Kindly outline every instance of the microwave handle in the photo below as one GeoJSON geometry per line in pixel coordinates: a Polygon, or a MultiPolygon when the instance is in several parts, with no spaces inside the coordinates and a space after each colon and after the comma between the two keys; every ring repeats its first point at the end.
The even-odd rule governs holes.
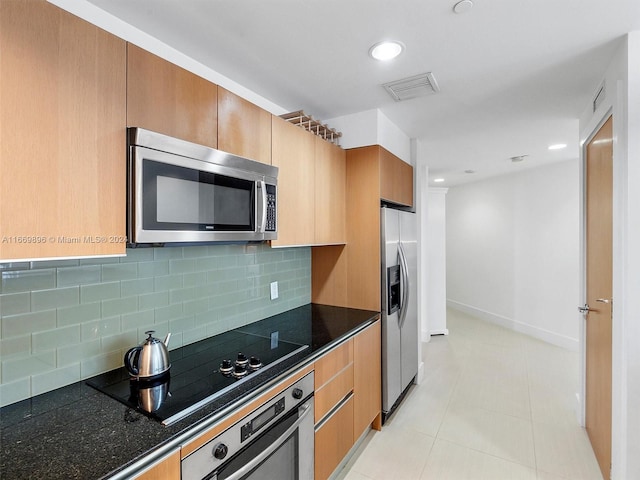
{"type": "Polygon", "coordinates": [[[257,189],[260,191],[258,195],[258,212],[260,212],[260,216],[258,219],[257,223],[259,226],[257,231],[261,233],[265,232],[266,227],[267,213],[267,194],[265,182],[261,180],[257,182],[257,189]]]}

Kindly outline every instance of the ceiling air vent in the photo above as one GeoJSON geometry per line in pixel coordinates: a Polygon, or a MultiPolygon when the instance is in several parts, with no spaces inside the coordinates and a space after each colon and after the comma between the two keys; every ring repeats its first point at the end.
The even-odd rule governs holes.
{"type": "Polygon", "coordinates": [[[386,83],[382,85],[392,97],[396,101],[401,101],[439,92],[439,88],[432,72],[422,74],[386,83]]]}

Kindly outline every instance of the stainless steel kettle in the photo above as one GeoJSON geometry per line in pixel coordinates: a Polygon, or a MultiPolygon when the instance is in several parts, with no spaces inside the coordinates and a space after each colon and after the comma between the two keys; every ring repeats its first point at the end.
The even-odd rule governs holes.
{"type": "Polygon", "coordinates": [[[169,360],[168,344],[171,333],[167,334],[164,342],[152,336],[156,331],[147,331],[144,333],[148,336],[142,344],[132,348],[127,351],[124,356],[124,364],[131,376],[140,379],[150,379],[155,378],[168,372],[171,366],[169,360]]]}
{"type": "Polygon", "coordinates": [[[162,405],[167,397],[172,395],[169,392],[170,379],[169,372],[154,380],[142,380],[130,382],[130,396],[129,401],[138,405],[138,407],[147,412],[153,412],[159,409],[162,405]]]}

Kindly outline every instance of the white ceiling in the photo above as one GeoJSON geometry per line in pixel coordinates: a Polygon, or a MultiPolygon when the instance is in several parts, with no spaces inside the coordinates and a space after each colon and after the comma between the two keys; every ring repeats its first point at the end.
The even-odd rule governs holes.
{"type": "Polygon", "coordinates": [[[452,12],[456,0],[93,0],[89,1],[290,111],[301,109],[321,120],[377,108],[408,135],[425,145],[431,176],[443,176],[446,186],[552,162],[578,158],[578,118],[593,98],[608,64],[623,34],[640,28],[640,0],[474,0],[474,7],[463,15],[452,12]],[[433,73],[441,89],[438,94],[395,103],[380,84],[429,71],[433,73]],[[398,39],[407,46],[402,56],[387,63],[380,63],[367,56],[370,46],[384,39],[398,39]],[[568,143],[567,149],[551,152],[546,148],[552,143],[568,143]],[[529,155],[523,163],[511,163],[510,156],[529,155]],[[466,169],[477,170],[473,175],[462,173],[466,169]]]}

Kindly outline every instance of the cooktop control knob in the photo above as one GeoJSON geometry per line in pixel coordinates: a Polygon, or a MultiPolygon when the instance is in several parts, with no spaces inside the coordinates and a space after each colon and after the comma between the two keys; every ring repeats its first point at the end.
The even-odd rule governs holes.
{"type": "Polygon", "coordinates": [[[247,370],[246,365],[236,365],[232,373],[232,375],[236,378],[241,378],[247,375],[248,371],[247,370]]]}
{"type": "Polygon", "coordinates": [[[220,372],[225,373],[229,373],[233,370],[233,366],[231,361],[227,359],[223,360],[220,366],[220,372]]]}
{"type": "Polygon", "coordinates": [[[239,352],[237,356],[236,363],[236,365],[246,365],[248,362],[248,360],[246,356],[241,352],[239,352]]]}
{"type": "Polygon", "coordinates": [[[214,447],[213,454],[213,456],[217,459],[221,460],[225,458],[228,452],[228,448],[225,444],[221,443],[214,447]]]}
{"type": "Polygon", "coordinates": [[[249,360],[249,368],[253,370],[256,370],[262,367],[262,363],[259,358],[255,357],[256,356],[251,356],[249,360]]]}
{"type": "Polygon", "coordinates": [[[292,394],[293,398],[298,400],[302,399],[303,395],[303,390],[299,388],[294,388],[292,392],[292,394]]]}

